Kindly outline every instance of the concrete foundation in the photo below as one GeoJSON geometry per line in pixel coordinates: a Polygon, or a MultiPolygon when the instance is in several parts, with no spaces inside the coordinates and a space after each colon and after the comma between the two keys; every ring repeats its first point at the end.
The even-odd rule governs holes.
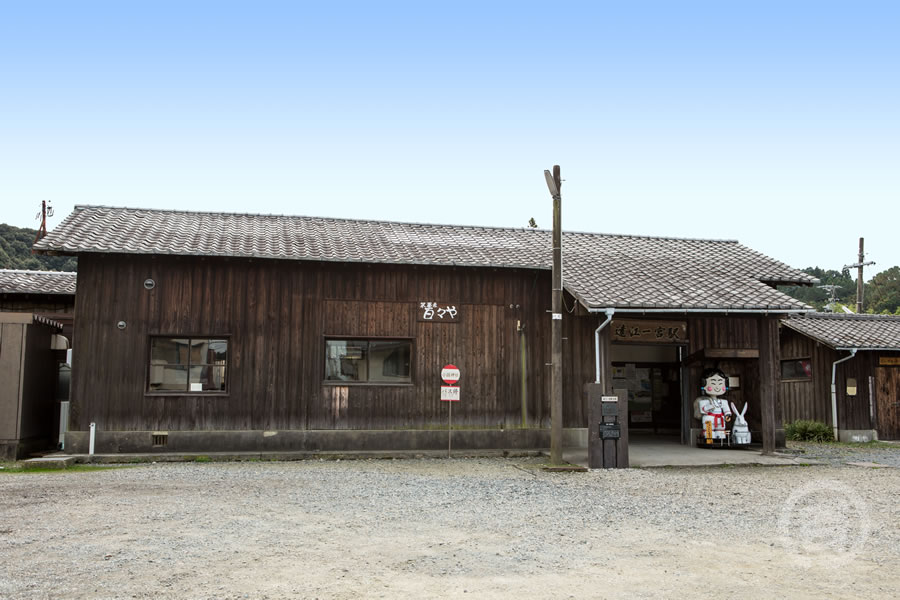
{"type": "MultiPolygon", "coordinates": [[[[96,431],[94,453],[106,454],[228,452],[359,452],[382,451],[426,451],[447,449],[448,435],[447,430],[300,430],[272,431],[252,430],[248,431],[96,431]]],[[[454,430],[452,434],[452,448],[462,450],[515,450],[548,448],[550,444],[550,429],[515,429],[511,430],[454,430]]],[[[89,431],[70,431],[65,434],[65,451],[70,454],[87,454],[89,450],[89,431]]],[[[587,430],[582,427],[563,431],[563,445],[567,447],[587,447],[587,430]]]]}
{"type": "Polygon", "coordinates": [[[869,429],[870,430],[838,430],[839,441],[847,443],[868,442],[877,441],[877,431],[869,429]]]}

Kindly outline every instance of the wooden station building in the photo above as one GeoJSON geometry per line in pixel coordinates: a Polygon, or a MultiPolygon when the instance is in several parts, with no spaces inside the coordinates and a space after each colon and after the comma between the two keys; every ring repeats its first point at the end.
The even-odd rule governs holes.
{"type": "MultiPolygon", "coordinates": [[[[551,327],[551,232],[539,230],[80,206],[34,248],[41,253],[79,256],[71,411],[67,450],[86,451],[89,424],[96,423],[96,452],[188,451],[417,450],[446,448],[447,402],[440,402],[441,368],[449,363],[460,367],[461,401],[453,405],[454,448],[549,448],[551,327]]],[[[812,309],[775,289],[778,284],[814,284],[812,277],[733,241],[662,238],[567,232],[563,236],[565,302],[563,351],[565,444],[586,444],[587,384],[599,380],[607,391],[627,394],[631,429],[692,440],[692,404],[703,368],[721,367],[739,384],[726,396],[740,405],[750,401],[748,420],[759,441],[774,449],[783,418],[779,398],[779,318],[812,309]]]]}
{"type": "Polygon", "coordinates": [[[853,314],[815,314],[784,319],[781,337],[781,396],[783,400],[785,422],[804,419],[824,422],[837,428],[840,441],[900,440],[900,316],[853,314]]]}

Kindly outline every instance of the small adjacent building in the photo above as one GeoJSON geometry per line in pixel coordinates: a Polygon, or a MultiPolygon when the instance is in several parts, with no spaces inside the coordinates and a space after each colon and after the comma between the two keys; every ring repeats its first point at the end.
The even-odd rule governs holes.
{"type": "Polygon", "coordinates": [[[44,316],[63,325],[63,334],[70,342],[72,339],[77,273],[71,272],[0,269],[0,312],[26,312],[44,316]]]}
{"type": "MultiPolygon", "coordinates": [[[[287,450],[415,450],[447,448],[448,402],[441,402],[441,369],[450,363],[459,367],[460,402],[453,402],[454,448],[549,448],[552,236],[550,231],[301,217],[80,206],[34,248],[39,253],[76,255],[79,262],[71,410],[66,450],[86,452],[90,425],[96,424],[96,452],[287,450]]],[[[717,366],[733,377],[728,399],[751,406],[746,417],[757,441],[770,451],[780,436],[782,407],[779,398],[779,318],[812,309],[776,289],[778,285],[812,285],[814,278],[731,240],[705,240],[566,232],[563,236],[565,308],[563,314],[563,421],[567,444],[585,444],[588,427],[587,384],[599,382],[606,393],[618,395],[633,435],[668,436],[690,444],[699,426],[691,411],[704,369],[717,366]]]]}
{"type": "Polygon", "coordinates": [[[803,419],[820,421],[836,427],[841,441],[900,440],[900,316],[808,313],[804,316],[787,318],[782,321],[781,346],[781,396],[783,400],[785,422],[803,419]]]}
{"type": "Polygon", "coordinates": [[[62,331],[62,324],[42,316],[23,312],[0,312],[0,460],[13,460],[25,457],[31,452],[55,448],[57,443],[60,409],[55,397],[57,374],[57,361],[52,350],[54,340],[62,331]]]}

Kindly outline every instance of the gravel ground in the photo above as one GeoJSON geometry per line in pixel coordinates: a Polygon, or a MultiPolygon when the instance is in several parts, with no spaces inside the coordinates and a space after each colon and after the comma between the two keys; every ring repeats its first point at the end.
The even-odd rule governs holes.
{"type": "Polygon", "coordinates": [[[583,473],[548,473],[539,469],[541,459],[446,459],[156,464],[78,472],[0,474],[0,598],[459,598],[512,597],[543,598],[648,598],[711,594],[760,598],[896,597],[900,576],[896,567],[900,558],[900,469],[820,466],[600,470],[583,473]]]}
{"type": "Polygon", "coordinates": [[[798,442],[788,442],[786,452],[800,457],[807,458],[835,466],[855,462],[875,463],[900,468],[900,442],[859,444],[845,444],[798,442]]]}

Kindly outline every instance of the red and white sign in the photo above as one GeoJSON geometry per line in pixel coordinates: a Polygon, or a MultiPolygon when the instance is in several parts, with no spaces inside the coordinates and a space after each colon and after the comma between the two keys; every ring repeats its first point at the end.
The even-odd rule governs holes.
{"type": "Polygon", "coordinates": [[[441,386],[441,401],[453,401],[457,402],[460,401],[460,388],[456,386],[441,386]]]}
{"type": "Polygon", "coordinates": [[[441,373],[441,377],[443,381],[449,385],[453,385],[459,381],[460,377],[460,370],[456,366],[452,364],[448,364],[442,369],[441,373]]]}

